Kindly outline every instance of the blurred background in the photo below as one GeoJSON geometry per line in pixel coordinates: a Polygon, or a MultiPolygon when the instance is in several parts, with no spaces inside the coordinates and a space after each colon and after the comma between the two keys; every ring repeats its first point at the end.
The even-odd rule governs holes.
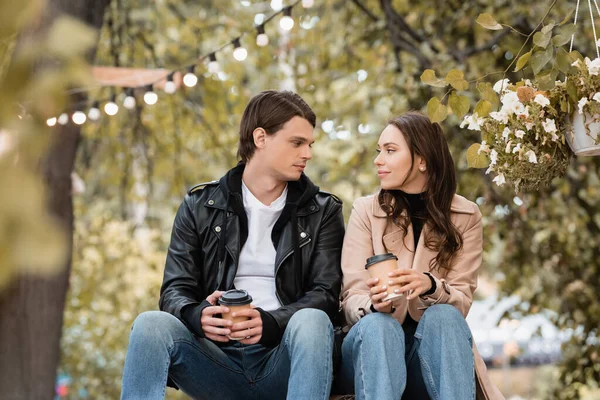
{"type": "MultiPolygon", "coordinates": [[[[130,327],[138,313],[156,308],[173,217],[189,186],[218,178],[236,163],[238,124],[247,101],[265,88],[296,90],[317,113],[316,144],[306,172],[318,186],[342,198],[347,219],[354,198],[377,191],[378,180],[373,164],[377,139],[389,118],[411,109],[424,110],[428,99],[439,93],[419,81],[425,68],[446,71],[458,67],[468,80],[506,69],[526,38],[509,30],[485,31],[473,21],[484,11],[521,32],[531,32],[551,5],[549,18],[558,21],[571,16],[576,2],[497,0],[400,1],[385,0],[259,1],[123,0],[0,0],[0,384],[8,399],[118,399],[130,327]],[[248,54],[234,54],[232,40],[238,38],[248,54]],[[294,25],[279,24],[289,5],[294,25]],[[257,38],[256,26],[263,24],[269,43],[257,38]],[[213,52],[217,62],[208,67],[213,52]]],[[[459,193],[478,204],[484,216],[485,253],[482,274],[468,321],[492,377],[505,396],[512,399],[600,399],[600,301],[600,191],[598,158],[574,158],[566,176],[533,193],[516,193],[508,184],[499,189],[482,170],[467,169],[465,154],[470,144],[481,140],[478,132],[459,128],[460,120],[452,115],[443,123],[459,176],[459,193]]],[[[585,55],[594,53],[591,22],[581,22],[575,48],[585,55]]],[[[513,80],[528,76],[526,70],[506,75],[513,80]]],[[[179,392],[168,390],[167,399],[186,398],[179,392]]],[[[502,75],[488,78],[492,85],[502,75]]]]}

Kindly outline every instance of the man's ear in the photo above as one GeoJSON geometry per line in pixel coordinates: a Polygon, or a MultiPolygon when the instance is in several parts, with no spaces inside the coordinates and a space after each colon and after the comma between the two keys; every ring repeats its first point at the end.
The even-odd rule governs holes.
{"type": "Polygon", "coordinates": [[[266,145],[266,141],[267,135],[266,131],[262,128],[258,127],[253,132],[254,145],[255,143],[256,148],[261,149],[265,147],[266,145]]]}

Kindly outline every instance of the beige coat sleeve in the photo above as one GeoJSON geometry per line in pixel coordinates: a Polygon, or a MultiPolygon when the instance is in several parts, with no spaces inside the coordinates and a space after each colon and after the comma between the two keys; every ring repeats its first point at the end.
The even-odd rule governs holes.
{"type": "Polygon", "coordinates": [[[351,325],[355,324],[364,314],[370,312],[371,301],[369,294],[369,289],[365,282],[371,277],[365,267],[366,259],[374,255],[374,251],[372,243],[371,225],[365,210],[365,203],[364,199],[357,199],[354,203],[350,218],[347,227],[343,245],[341,263],[343,275],[342,296],[342,305],[347,323],[351,325]]]}

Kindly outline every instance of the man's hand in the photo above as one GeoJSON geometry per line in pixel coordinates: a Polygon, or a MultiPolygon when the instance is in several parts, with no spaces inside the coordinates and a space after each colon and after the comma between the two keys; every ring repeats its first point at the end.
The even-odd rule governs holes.
{"type": "Polygon", "coordinates": [[[387,284],[399,284],[403,287],[394,290],[395,293],[405,293],[409,291],[413,291],[407,296],[407,300],[413,299],[420,295],[429,291],[432,287],[431,279],[426,274],[410,269],[402,269],[404,270],[399,270],[388,273],[389,277],[387,284]]]}
{"type": "Polygon", "coordinates": [[[231,334],[231,321],[215,317],[215,314],[221,314],[229,312],[229,308],[224,306],[216,306],[218,300],[221,296],[223,292],[219,291],[215,291],[205,299],[214,306],[205,307],[202,311],[201,325],[206,337],[207,338],[213,341],[220,342],[229,342],[229,338],[227,336],[231,334]]]}
{"type": "Polygon", "coordinates": [[[231,328],[230,338],[241,338],[240,343],[249,345],[250,344],[255,344],[259,342],[262,336],[262,332],[263,326],[262,319],[258,310],[252,308],[232,313],[232,317],[249,317],[249,320],[242,322],[235,323],[231,328]]]}
{"type": "Polygon", "coordinates": [[[372,278],[366,281],[367,286],[370,288],[370,296],[372,304],[375,310],[382,313],[392,313],[392,302],[388,300],[389,301],[381,301],[388,296],[387,289],[387,285],[377,286],[379,282],[379,278],[372,278]]]}

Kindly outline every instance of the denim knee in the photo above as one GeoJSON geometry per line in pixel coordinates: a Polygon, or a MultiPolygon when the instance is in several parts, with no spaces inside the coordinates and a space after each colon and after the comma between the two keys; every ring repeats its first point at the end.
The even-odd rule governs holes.
{"type": "Polygon", "coordinates": [[[447,304],[436,304],[427,308],[424,313],[419,322],[419,327],[421,331],[424,330],[437,332],[439,334],[461,331],[465,333],[466,337],[470,340],[472,339],[470,330],[462,313],[454,306],[447,304]]]}
{"type": "Polygon", "coordinates": [[[130,340],[143,341],[148,343],[169,341],[173,336],[177,335],[178,331],[188,329],[176,317],[166,312],[160,311],[146,311],[139,315],[135,320],[132,327],[131,336],[130,340]]]}
{"type": "Polygon", "coordinates": [[[326,337],[333,338],[333,326],[327,314],[321,310],[309,308],[298,310],[292,317],[291,317],[286,328],[290,333],[291,336],[302,341],[307,340],[311,342],[317,339],[326,337]]]}
{"type": "Polygon", "coordinates": [[[404,332],[400,323],[390,315],[383,313],[371,313],[362,318],[358,323],[357,329],[359,329],[363,341],[367,338],[371,338],[380,341],[384,338],[388,338],[393,340],[397,340],[403,347],[404,343],[404,332]]]}

